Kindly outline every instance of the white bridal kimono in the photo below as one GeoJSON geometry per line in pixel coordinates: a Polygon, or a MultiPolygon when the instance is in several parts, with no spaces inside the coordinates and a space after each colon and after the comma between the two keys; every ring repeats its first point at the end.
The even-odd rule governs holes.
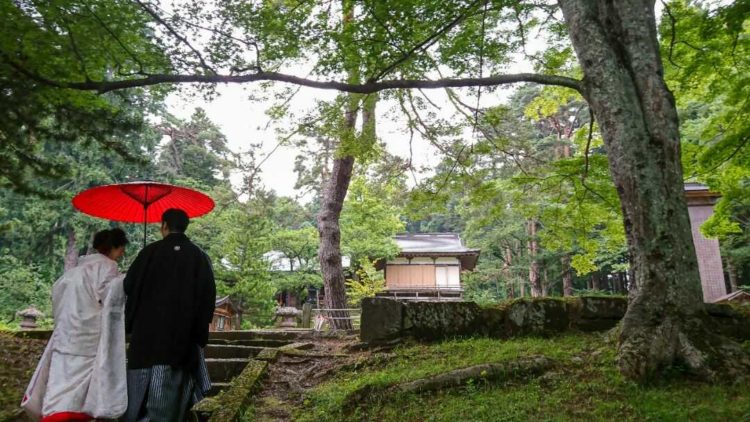
{"type": "Polygon", "coordinates": [[[118,271],[116,262],[101,254],[95,253],[80,258],[77,266],[67,271],[53,285],[52,294],[55,328],[27,389],[21,406],[36,420],[56,414],[83,413],[96,418],[114,419],[124,413],[127,407],[126,364],[125,355],[124,310],[125,296],[122,285],[123,277],[118,271]]]}

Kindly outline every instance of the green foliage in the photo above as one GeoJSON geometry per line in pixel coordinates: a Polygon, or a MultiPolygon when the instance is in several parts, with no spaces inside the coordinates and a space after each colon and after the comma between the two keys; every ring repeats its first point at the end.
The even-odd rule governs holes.
{"type": "Polygon", "coordinates": [[[14,256],[10,255],[8,250],[1,250],[0,255],[0,310],[2,310],[1,319],[6,321],[16,317],[14,313],[33,305],[49,317],[51,311],[50,301],[49,297],[52,280],[42,278],[38,266],[31,264],[25,264],[14,256]]]}
{"type": "Polygon", "coordinates": [[[30,1],[21,3],[3,2],[0,6],[0,19],[5,23],[0,42],[0,90],[4,107],[0,113],[0,160],[4,163],[0,170],[0,187],[52,196],[60,193],[38,183],[40,177],[47,181],[69,176],[75,170],[65,158],[55,154],[56,150],[82,142],[86,144],[97,143],[131,161],[138,159],[140,155],[129,140],[136,131],[143,129],[145,117],[160,96],[159,91],[100,94],[59,89],[42,84],[18,69],[20,65],[33,67],[35,72],[56,79],[105,79],[147,69],[164,68],[165,60],[159,48],[153,45],[142,15],[136,14],[134,4],[98,2],[30,1]],[[118,16],[117,24],[103,26],[96,20],[108,16],[118,16]],[[133,51],[143,53],[134,60],[133,51]],[[84,13],[88,19],[77,18],[84,13]]]}
{"type": "Polygon", "coordinates": [[[157,126],[158,131],[168,138],[167,142],[163,145],[159,157],[159,167],[170,176],[178,180],[183,179],[191,179],[206,187],[213,187],[228,180],[230,170],[235,167],[234,156],[228,148],[226,137],[215,124],[208,119],[204,110],[197,108],[192,115],[189,120],[183,121],[172,116],[165,116],[164,122],[157,126]]]}
{"type": "Polygon", "coordinates": [[[232,201],[215,211],[191,223],[188,233],[195,242],[205,248],[212,260],[217,281],[217,296],[231,295],[238,306],[244,309],[243,318],[247,318],[254,326],[266,326],[272,322],[273,298],[276,288],[273,283],[272,275],[263,256],[270,248],[273,225],[262,210],[262,205],[257,200],[243,203],[232,201]]]}
{"type": "MultiPolygon", "coordinates": [[[[50,287],[62,273],[65,256],[68,251],[75,256],[86,253],[92,236],[97,231],[114,225],[75,212],[69,201],[77,193],[91,186],[152,177],[155,173],[154,167],[148,165],[146,157],[153,153],[158,139],[150,129],[139,133],[130,133],[121,140],[132,148],[131,155],[139,159],[135,161],[126,160],[119,154],[84,137],[63,143],[47,140],[42,145],[46,152],[67,163],[77,163],[64,178],[50,180],[43,176],[27,175],[37,189],[53,194],[40,197],[21,193],[8,189],[0,189],[0,248],[3,252],[3,263],[0,267],[0,280],[9,285],[0,294],[0,317],[9,319],[18,309],[19,301],[31,301],[42,310],[48,310],[50,305],[50,287]]],[[[141,227],[129,225],[124,228],[132,241],[126,252],[125,265],[136,255],[142,234],[141,227]]]]}
{"type": "Polygon", "coordinates": [[[740,270],[750,261],[750,228],[747,224],[750,177],[750,151],[746,147],[750,130],[750,85],[747,78],[750,73],[750,9],[747,1],[708,3],[674,0],[665,5],[660,27],[662,54],[665,58],[665,78],[674,92],[680,114],[682,142],[682,160],[687,180],[705,183],[714,191],[721,193],[722,197],[714,209],[714,215],[700,228],[705,235],[719,238],[723,256],[727,258],[729,263],[740,270]]]}
{"type": "Polygon", "coordinates": [[[399,211],[393,196],[395,191],[392,185],[376,186],[364,177],[360,176],[354,178],[351,182],[340,220],[342,235],[342,248],[343,254],[349,256],[352,263],[363,262],[361,260],[394,257],[398,252],[398,248],[393,240],[394,235],[403,230],[404,226],[399,217],[399,211]]]}
{"type": "Polygon", "coordinates": [[[363,298],[375,296],[379,292],[385,290],[385,280],[382,271],[376,270],[373,263],[368,259],[363,259],[356,265],[357,269],[354,277],[346,280],[347,292],[347,298],[350,306],[357,307],[359,306],[363,298]]]}
{"type": "Polygon", "coordinates": [[[620,212],[619,199],[609,174],[608,163],[596,125],[590,133],[588,110],[581,98],[565,89],[522,87],[515,92],[508,103],[486,109],[479,124],[480,140],[453,144],[437,170],[437,174],[411,195],[410,216],[420,221],[407,223],[409,228],[419,232],[424,227],[438,227],[440,231],[460,231],[466,243],[483,251],[476,272],[462,275],[466,297],[484,304],[529,291],[529,273],[533,262],[539,269],[539,275],[549,294],[562,294],[561,276],[572,267],[572,282],[581,288],[583,279],[597,272],[621,272],[627,270],[626,240],[620,212]],[[528,229],[532,221],[536,227],[533,236],[528,229]],[[533,242],[538,250],[532,255],[529,248],[533,242]],[[471,154],[465,153],[467,144],[471,146],[471,154]]]}

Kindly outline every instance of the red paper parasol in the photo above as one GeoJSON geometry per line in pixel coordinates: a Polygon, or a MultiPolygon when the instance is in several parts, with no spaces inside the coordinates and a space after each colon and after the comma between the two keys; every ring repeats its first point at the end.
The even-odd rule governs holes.
{"type": "Polygon", "coordinates": [[[135,182],[100,186],[91,188],[76,195],[72,200],[73,206],[85,214],[113,221],[140,223],[144,223],[144,247],[146,238],[146,224],[160,222],[163,211],[172,208],[179,208],[186,212],[190,218],[196,217],[209,213],[214,207],[214,201],[205,194],[188,188],[148,181],[135,182]]]}

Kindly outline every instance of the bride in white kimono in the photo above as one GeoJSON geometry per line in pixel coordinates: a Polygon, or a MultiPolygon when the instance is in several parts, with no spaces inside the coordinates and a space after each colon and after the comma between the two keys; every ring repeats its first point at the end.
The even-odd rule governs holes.
{"type": "Polygon", "coordinates": [[[98,252],[81,257],[75,267],[68,270],[53,284],[52,299],[55,326],[53,333],[26,391],[21,405],[32,418],[45,422],[83,420],[98,418],[115,419],[126,411],[127,401],[124,320],[123,316],[125,299],[122,283],[124,275],[119,273],[116,261],[122,257],[128,240],[121,229],[99,231],[95,236],[93,246],[98,252]]]}

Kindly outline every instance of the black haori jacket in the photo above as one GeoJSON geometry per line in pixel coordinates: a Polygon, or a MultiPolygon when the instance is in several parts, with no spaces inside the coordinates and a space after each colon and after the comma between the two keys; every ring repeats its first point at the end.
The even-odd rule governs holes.
{"type": "Polygon", "coordinates": [[[127,296],[125,311],[126,333],[131,334],[127,355],[129,369],[147,368],[157,365],[167,365],[191,370],[198,361],[198,346],[206,347],[209,325],[213,317],[216,290],[213,272],[210,261],[205,252],[180,233],[172,233],[163,239],[150,244],[141,251],[129,269],[124,281],[124,289],[127,296]]]}

